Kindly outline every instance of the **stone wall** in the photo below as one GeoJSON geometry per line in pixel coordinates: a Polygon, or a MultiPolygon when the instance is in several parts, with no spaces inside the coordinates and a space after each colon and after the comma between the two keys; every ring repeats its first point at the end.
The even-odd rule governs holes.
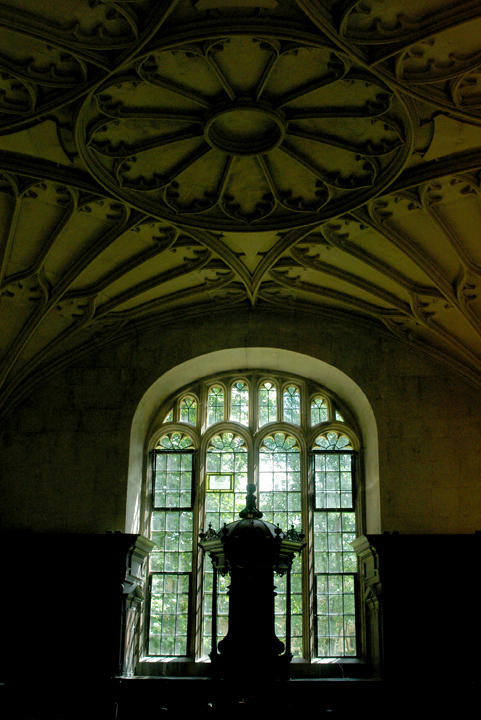
{"type": "MultiPolygon", "coordinates": [[[[101,532],[125,529],[127,490],[132,424],[139,405],[153,383],[172,368],[202,355],[229,348],[283,348],[317,359],[347,375],[364,393],[376,418],[379,447],[379,472],[382,530],[410,533],[470,533],[481,528],[481,417],[481,390],[436,361],[387,335],[373,333],[370,329],[294,313],[278,316],[258,308],[201,316],[125,336],[46,378],[16,405],[1,424],[3,478],[1,485],[2,524],[4,528],[60,532],[101,532]]],[[[329,377],[318,379],[329,388],[329,377]]],[[[142,476],[142,466],[133,469],[142,476]]],[[[364,438],[367,444],[376,438],[364,438]]],[[[295,371],[302,376],[303,367],[295,371]]]]}

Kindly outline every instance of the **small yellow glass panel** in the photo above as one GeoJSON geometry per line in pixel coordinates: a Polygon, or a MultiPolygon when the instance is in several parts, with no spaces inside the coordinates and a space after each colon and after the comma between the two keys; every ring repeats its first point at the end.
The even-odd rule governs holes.
{"type": "Polygon", "coordinates": [[[233,474],[207,474],[207,491],[227,492],[231,492],[233,489],[233,474]]]}

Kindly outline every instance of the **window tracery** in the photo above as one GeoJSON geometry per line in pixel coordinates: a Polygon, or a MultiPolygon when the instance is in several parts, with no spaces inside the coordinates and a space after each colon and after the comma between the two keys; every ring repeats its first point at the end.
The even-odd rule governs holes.
{"type": "Polygon", "coordinates": [[[296,425],[300,425],[300,394],[298,388],[294,385],[289,385],[284,390],[283,399],[284,421],[292,423],[296,425]]]}
{"type": "MultiPolygon", "coordinates": [[[[147,653],[153,656],[205,658],[209,655],[211,638],[212,568],[197,553],[198,531],[234,521],[244,506],[247,481],[256,482],[258,505],[266,520],[287,529],[293,526],[306,532],[309,547],[304,557],[297,559],[292,568],[291,647],[295,657],[313,660],[318,657],[356,656],[355,576],[357,564],[350,543],[356,536],[355,500],[360,476],[356,471],[359,436],[356,424],[348,408],[323,389],[299,378],[251,372],[240,375],[225,375],[201,381],[170,399],[158,418],[159,428],[152,444],[151,538],[157,543],[151,559],[147,653]]],[[[228,619],[228,578],[220,578],[217,592],[218,641],[226,634],[228,619]]],[[[276,578],[275,622],[276,634],[282,641],[285,637],[285,578],[276,578]]]]}
{"type": "Polygon", "coordinates": [[[224,419],[224,389],[219,385],[214,385],[209,389],[208,398],[208,416],[207,423],[209,426],[224,419]]]}
{"type": "Polygon", "coordinates": [[[187,396],[182,399],[180,406],[180,421],[194,426],[196,425],[197,407],[197,402],[195,398],[191,396],[187,396]]]}
{"type": "Polygon", "coordinates": [[[242,380],[236,380],[231,387],[231,413],[230,418],[244,425],[248,425],[249,415],[249,389],[247,383],[242,380]]]}

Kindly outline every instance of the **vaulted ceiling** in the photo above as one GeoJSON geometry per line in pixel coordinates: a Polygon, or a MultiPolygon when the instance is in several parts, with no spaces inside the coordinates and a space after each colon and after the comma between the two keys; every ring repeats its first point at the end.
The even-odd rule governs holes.
{"type": "Polygon", "coordinates": [[[478,0],[134,0],[8,0],[0,4],[0,403],[5,408],[42,377],[79,354],[132,330],[195,313],[249,305],[314,313],[323,321],[336,317],[397,336],[481,385],[481,203],[481,6],[478,0]]]}

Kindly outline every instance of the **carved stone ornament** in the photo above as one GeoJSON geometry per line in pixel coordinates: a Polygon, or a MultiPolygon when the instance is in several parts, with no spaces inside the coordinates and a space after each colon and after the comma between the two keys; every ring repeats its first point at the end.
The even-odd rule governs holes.
{"type": "Polygon", "coordinates": [[[313,42],[233,35],[229,38],[200,40],[158,48],[103,85],[86,99],[78,121],[84,159],[92,173],[118,197],[170,220],[177,220],[189,226],[222,230],[280,229],[310,225],[360,205],[390,183],[399,171],[409,151],[410,108],[388,86],[321,41],[313,42]]]}
{"type": "Polygon", "coordinates": [[[0,4],[0,371],[0,416],[47,375],[104,343],[113,342],[130,333],[208,313],[252,311],[306,314],[321,325],[332,320],[392,337],[435,358],[480,387],[481,383],[481,3],[477,0],[68,0],[62,3],[12,0],[0,4]]]}

